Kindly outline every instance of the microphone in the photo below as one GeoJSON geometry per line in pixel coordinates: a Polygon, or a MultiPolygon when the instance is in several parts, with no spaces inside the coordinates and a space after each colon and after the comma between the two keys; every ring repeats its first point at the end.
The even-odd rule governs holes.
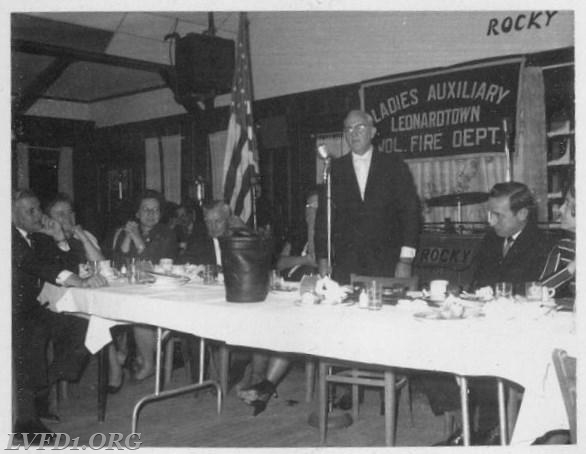
{"type": "Polygon", "coordinates": [[[327,160],[331,158],[329,155],[327,148],[325,144],[322,144],[318,146],[317,149],[319,155],[322,159],[327,160]]]}
{"type": "Polygon", "coordinates": [[[324,183],[327,182],[329,173],[330,171],[331,157],[328,152],[327,148],[325,144],[322,144],[317,147],[317,151],[320,158],[324,160],[323,177],[322,176],[324,183]]]}

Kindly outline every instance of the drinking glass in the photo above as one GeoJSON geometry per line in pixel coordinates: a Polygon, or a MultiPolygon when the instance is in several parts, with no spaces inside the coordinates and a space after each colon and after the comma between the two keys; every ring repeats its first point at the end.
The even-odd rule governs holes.
{"type": "Polygon", "coordinates": [[[207,264],[208,265],[204,265],[203,278],[203,280],[204,284],[208,285],[213,284],[216,282],[216,267],[215,265],[207,264]]]}
{"type": "Polygon", "coordinates": [[[382,292],[381,285],[377,281],[373,280],[368,285],[369,310],[378,310],[382,309],[382,295],[381,290],[382,292]]]}
{"type": "Polygon", "coordinates": [[[495,286],[495,297],[497,300],[500,298],[508,299],[512,298],[513,291],[513,287],[511,282],[498,282],[495,286]]]}

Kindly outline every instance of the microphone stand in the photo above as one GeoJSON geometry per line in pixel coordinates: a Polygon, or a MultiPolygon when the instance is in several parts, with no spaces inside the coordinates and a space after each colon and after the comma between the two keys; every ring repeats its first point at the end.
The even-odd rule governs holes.
{"type": "Polygon", "coordinates": [[[329,272],[328,275],[331,274],[332,266],[332,207],[331,184],[331,157],[327,156],[324,161],[323,180],[326,187],[326,213],[327,235],[327,268],[329,272]]]}

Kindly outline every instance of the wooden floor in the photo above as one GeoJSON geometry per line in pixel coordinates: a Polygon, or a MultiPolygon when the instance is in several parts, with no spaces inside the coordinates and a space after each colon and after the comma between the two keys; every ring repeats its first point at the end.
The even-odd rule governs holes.
{"type": "MultiPolygon", "coordinates": [[[[305,403],[305,386],[303,364],[295,364],[278,389],[279,396],[271,401],[265,412],[256,417],[252,417],[252,409],[237,399],[233,390],[225,398],[222,415],[216,413],[216,399],[212,393],[206,391],[174,397],[146,405],[140,413],[138,431],[141,435],[142,447],[320,447],[318,430],[307,423],[308,417],[316,408],[316,399],[311,403],[305,403]]],[[[59,408],[62,423],[49,425],[54,431],[67,433],[72,439],[79,437],[78,445],[88,444],[93,434],[120,432],[125,436],[131,432],[131,417],[135,401],[154,390],[154,377],[137,384],[127,379],[123,389],[118,394],[109,396],[105,423],[97,423],[96,380],[96,362],[92,359],[79,384],[69,385],[69,399],[60,401],[59,408]]],[[[426,398],[415,390],[413,397],[413,424],[411,420],[405,392],[401,394],[398,421],[397,446],[429,446],[444,437],[443,418],[434,416],[430,411],[426,398]]],[[[366,390],[360,418],[347,428],[329,430],[326,446],[351,447],[384,446],[384,417],[379,415],[380,398],[378,390],[366,390]]],[[[189,382],[183,368],[175,369],[170,388],[189,382]]]]}

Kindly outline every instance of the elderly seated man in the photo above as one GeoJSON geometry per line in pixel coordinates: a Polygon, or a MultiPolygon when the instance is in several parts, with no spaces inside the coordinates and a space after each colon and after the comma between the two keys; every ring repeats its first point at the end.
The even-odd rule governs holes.
{"type": "Polygon", "coordinates": [[[78,264],[60,224],[42,213],[39,201],[33,192],[27,189],[14,191],[12,198],[12,320],[13,365],[15,388],[15,401],[14,440],[23,440],[23,433],[41,433],[50,434],[45,438],[50,439],[52,432],[40,420],[39,410],[35,402],[36,398],[46,393],[49,385],[60,379],[76,381],[89,353],[83,345],[87,322],[74,316],[55,313],[40,305],[37,299],[44,281],[63,286],[86,287],[97,287],[106,285],[105,279],[97,275],[83,280],[75,273],[78,264]],[[47,342],[53,340],[55,358],[49,366],[47,360],[47,342]]]}
{"type": "Polygon", "coordinates": [[[52,219],[59,223],[63,231],[65,239],[79,263],[83,263],[87,261],[99,261],[105,259],[95,236],[76,223],[76,220],[73,201],[67,194],[59,193],[46,205],[45,210],[46,214],[52,219]]]}
{"type": "Polygon", "coordinates": [[[232,214],[232,210],[228,204],[221,200],[217,200],[204,205],[203,209],[204,221],[206,226],[206,230],[194,229],[187,239],[184,253],[179,257],[178,262],[182,263],[203,264],[221,265],[221,256],[219,242],[218,238],[231,235],[236,231],[248,231],[248,228],[240,218],[232,214]]]}

